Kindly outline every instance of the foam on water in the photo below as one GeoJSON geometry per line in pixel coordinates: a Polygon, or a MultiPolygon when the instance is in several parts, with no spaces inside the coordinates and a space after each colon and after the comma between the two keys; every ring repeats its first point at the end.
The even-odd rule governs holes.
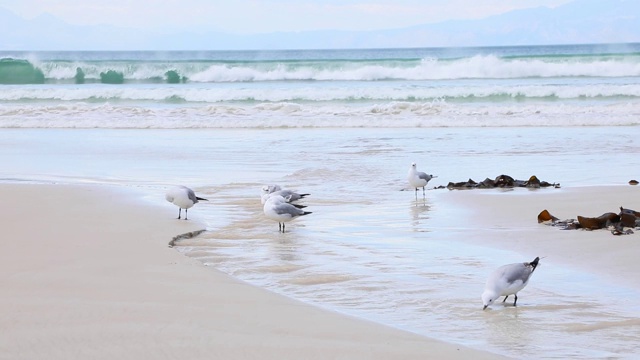
{"type": "Polygon", "coordinates": [[[619,102],[604,106],[600,105],[576,104],[570,105],[554,104],[502,105],[483,104],[471,106],[441,102],[397,102],[352,106],[337,104],[318,106],[307,104],[284,102],[263,103],[251,105],[233,104],[210,105],[206,106],[150,107],[131,106],[124,104],[61,103],[32,106],[0,105],[0,128],[146,128],[169,129],[194,128],[306,128],[359,127],[386,128],[421,127],[425,128],[444,127],[517,127],[540,126],[619,126],[640,125],[640,102],[619,102]]]}
{"type": "Polygon", "coordinates": [[[276,83],[265,85],[230,85],[211,87],[192,85],[155,85],[123,86],[101,85],[63,85],[51,87],[43,86],[5,86],[0,96],[0,102],[31,101],[94,101],[98,100],[131,102],[142,101],[163,101],[178,97],[186,103],[265,102],[297,102],[321,104],[325,102],[356,103],[402,101],[418,102],[439,100],[456,103],[490,102],[535,101],[597,99],[612,101],[619,100],[638,100],[640,96],[640,83],[597,82],[583,80],[570,82],[546,82],[522,81],[517,83],[494,81],[482,83],[468,81],[455,83],[443,82],[419,82],[403,83],[395,82],[379,84],[366,83],[352,84],[290,84],[276,83]]]}

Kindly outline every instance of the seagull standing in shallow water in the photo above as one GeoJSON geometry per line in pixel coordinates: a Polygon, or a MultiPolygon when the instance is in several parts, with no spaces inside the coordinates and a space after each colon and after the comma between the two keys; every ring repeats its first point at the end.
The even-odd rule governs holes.
{"type": "Polygon", "coordinates": [[[430,180],[436,176],[417,171],[416,163],[412,163],[408,173],[408,180],[410,185],[415,188],[416,194],[416,199],[417,197],[418,188],[422,186],[423,192],[423,198],[425,195],[425,187],[430,180]]]}
{"type": "Polygon", "coordinates": [[[193,190],[185,186],[177,186],[168,190],[165,195],[166,200],[170,202],[179,207],[179,217],[176,219],[181,219],[181,210],[185,208],[185,216],[184,220],[188,220],[187,217],[187,210],[200,201],[208,201],[208,199],[202,198],[196,196],[193,190]]]}
{"type": "Polygon", "coordinates": [[[483,310],[485,309],[501,296],[505,296],[503,303],[508,297],[513,294],[515,298],[513,305],[515,306],[518,298],[517,293],[527,285],[530,278],[538,265],[539,257],[536,257],[533,261],[529,262],[509,264],[501,266],[492,273],[486,282],[485,289],[481,297],[483,302],[483,310]]]}
{"type": "Polygon", "coordinates": [[[272,195],[267,198],[263,207],[263,211],[266,217],[279,223],[279,231],[285,233],[285,223],[294,219],[300,216],[311,214],[312,213],[303,210],[291,204],[286,202],[285,198],[279,195],[272,195]]]}

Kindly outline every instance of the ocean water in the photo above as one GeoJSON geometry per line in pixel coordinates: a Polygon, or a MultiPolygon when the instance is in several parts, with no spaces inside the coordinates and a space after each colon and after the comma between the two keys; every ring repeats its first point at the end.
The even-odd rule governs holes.
{"type": "MultiPolygon", "coordinates": [[[[0,127],[85,128],[206,128],[337,127],[414,127],[638,125],[640,87],[640,44],[614,44],[609,45],[541,46],[535,47],[342,50],[292,51],[130,52],[0,52],[0,58],[27,61],[43,74],[44,81],[36,84],[7,84],[10,79],[3,71],[10,64],[0,62],[0,113],[0,127]],[[101,75],[110,72],[121,73],[123,84],[104,84],[101,75]],[[168,72],[172,72],[180,83],[168,83],[168,72]],[[78,68],[83,72],[83,83],[76,84],[78,68]]],[[[19,75],[29,83],[29,73],[19,75]]]]}
{"type": "Polygon", "coordinates": [[[638,358],[640,289],[621,283],[610,283],[599,272],[585,273],[550,260],[521,294],[518,308],[499,307],[483,313],[479,297],[488,273],[509,258],[514,262],[532,260],[533,256],[493,247],[482,240],[495,235],[492,230],[462,226],[459,219],[470,211],[451,202],[448,189],[432,189],[417,198],[404,179],[410,164],[416,161],[419,169],[436,175],[429,188],[470,178],[479,181],[505,173],[521,180],[533,175],[562,185],[561,189],[539,189],[546,192],[577,186],[622,185],[640,176],[640,44],[496,48],[247,52],[1,53],[0,57],[28,60],[43,72],[44,84],[0,84],[0,181],[114,184],[140,188],[150,201],[165,206],[164,189],[173,184],[186,184],[211,201],[197,204],[188,215],[205,223],[208,231],[195,239],[181,243],[177,250],[242,280],[312,304],[432,337],[519,358],[638,358]],[[303,202],[313,214],[289,223],[285,234],[263,216],[259,196],[263,184],[277,184],[311,194],[303,202]],[[111,70],[123,72],[124,84],[101,84],[100,73],[111,70]],[[168,85],[163,75],[172,69],[188,80],[168,85]],[[79,66],[85,74],[85,82],[77,85],[73,79],[79,66]]]}

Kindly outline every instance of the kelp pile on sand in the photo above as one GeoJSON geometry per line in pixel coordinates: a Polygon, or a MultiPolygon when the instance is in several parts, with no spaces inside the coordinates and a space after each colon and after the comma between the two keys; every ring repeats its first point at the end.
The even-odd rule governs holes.
{"type": "MultiPolygon", "coordinates": [[[[507,175],[500,175],[493,179],[486,178],[484,181],[478,183],[471,179],[464,182],[449,182],[446,188],[451,190],[460,189],[477,189],[500,188],[509,188],[518,187],[535,188],[552,187],[557,188],[561,187],[559,183],[550,183],[546,181],[540,181],[535,175],[530,177],[528,180],[519,180],[507,175]]],[[[444,188],[444,186],[440,186],[440,188],[444,188]]]]}
{"type": "Polygon", "coordinates": [[[552,226],[556,226],[564,230],[583,229],[588,230],[609,229],[613,235],[627,235],[635,233],[632,229],[640,230],[640,212],[633,210],[620,207],[620,213],[607,212],[597,217],[591,217],[577,216],[577,219],[560,220],[556,217],[552,215],[546,209],[539,213],[538,218],[538,223],[543,223],[552,226]]]}

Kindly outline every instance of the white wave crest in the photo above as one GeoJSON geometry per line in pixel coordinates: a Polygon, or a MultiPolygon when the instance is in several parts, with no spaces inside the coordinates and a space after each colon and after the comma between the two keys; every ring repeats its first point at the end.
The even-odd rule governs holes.
{"type": "Polygon", "coordinates": [[[82,69],[87,79],[100,80],[100,73],[112,70],[123,73],[125,80],[150,81],[164,78],[167,71],[172,70],[194,82],[205,83],[289,81],[363,81],[408,80],[487,79],[502,79],[572,77],[633,77],[640,76],[640,56],[602,57],[512,58],[503,58],[492,55],[477,55],[472,57],[450,60],[426,58],[421,61],[383,61],[353,62],[341,60],[325,61],[302,61],[293,63],[251,62],[234,63],[182,62],[37,62],[37,66],[42,69],[47,79],[72,80],[78,67],[82,69]]]}
{"type": "Polygon", "coordinates": [[[435,80],[458,79],[510,79],[544,77],[627,77],[640,76],[640,61],[636,58],[629,58],[614,60],[590,60],[566,58],[562,60],[518,59],[513,60],[500,58],[496,56],[479,56],[450,61],[427,59],[412,65],[367,64],[349,63],[339,68],[306,66],[292,67],[279,66],[269,69],[241,66],[235,67],[223,65],[214,65],[199,73],[193,74],[189,79],[200,82],[284,81],[368,81],[391,80],[435,80]]]}

